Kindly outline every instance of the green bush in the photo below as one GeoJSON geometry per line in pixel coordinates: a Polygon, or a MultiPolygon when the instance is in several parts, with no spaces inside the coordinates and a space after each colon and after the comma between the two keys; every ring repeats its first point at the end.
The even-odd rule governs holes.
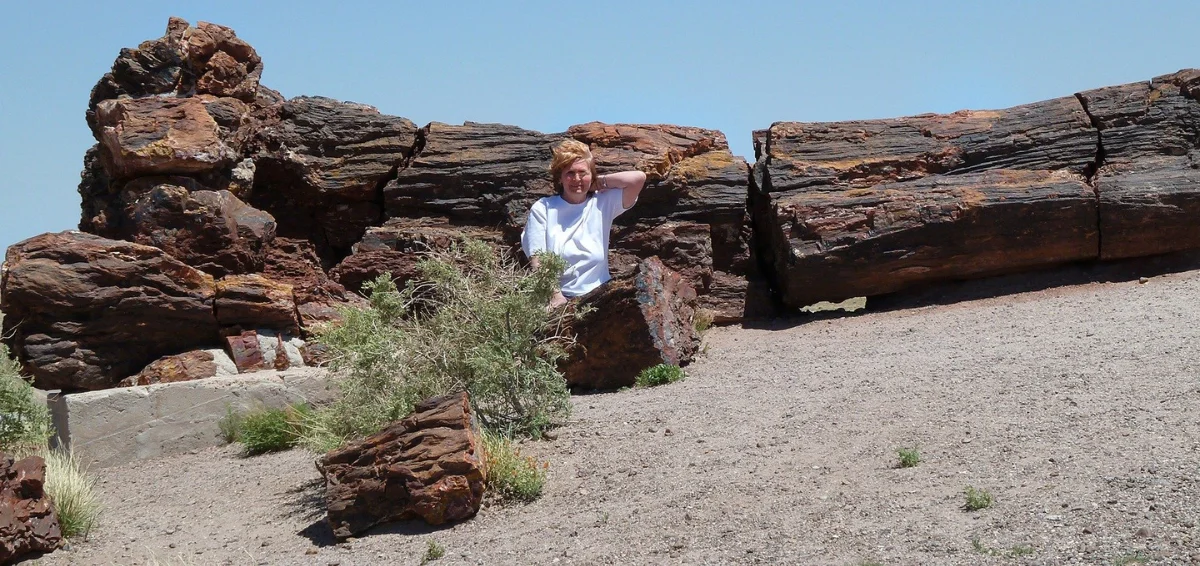
{"type": "Polygon", "coordinates": [[[315,415],[303,443],[316,451],[327,451],[346,440],[371,434],[387,423],[407,415],[416,403],[428,397],[465,390],[469,393],[476,416],[485,428],[502,434],[539,436],[544,429],[569,415],[570,401],[566,384],[556,366],[565,354],[564,339],[559,335],[564,311],[549,312],[545,309],[564,265],[561,259],[551,255],[540,256],[540,268],[531,272],[485,243],[469,240],[443,251],[427,252],[418,264],[419,283],[411,282],[399,290],[387,273],[363,286],[370,303],[368,307],[343,309],[343,323],[320,330],[318,339],[330,348],[332,369],[338,377],[339,395],[333,404],[315,415]]]}
{"type": "Polygon", "coordinates": [[[635,380],[636,385],[644,387],[650,387],[672,383],[683,379],[687,375],[680,367],[668,364],[661,364],[645,369],[639,373],[635,380]]]}
{"type": "Polygon", "coordinates": [[[539,465],[533,457],[523,456],[518,448],[507,438],[493,433],[483,432],[483,448],[487,463],[485,479],[487,490],[502,502],[529,502],[538,498],[542,493],[549,462],[539,465]]]}
{"type": "Polygon", "coordinates": [[[897,450],[899,462],[899,467],[904,468],[916,467],[921,460],[920,452],[914,448],[901,448],[897,450]]]}
{"type": "Polygon", "coordinates": [[[251,455],[290,449],[298,443],[304,430],[306,420],[311,417],[311,411],[306,405],[300,404],[279,409],[273,408],[262,408],[249,412],[242,417],[234,435],[246,448],[247,453],[251,455]]]}
{"type": "Polygon", "coordinates": [[[52,432],[50,415],[47,406],[35,399],[33,388],[19,373],[19,365],[11,359],[6,346],[0,343],[0,450],[11,454],[20,455],[39,451],[44,448],[52,432]]]}
{"type": "Polygon", "coordinates": [[[964,491],[966,500],[963,506],[963,510],[974,511],[984,509],[990,507],[993,503],[993,496],[985,490],[977,489],[972,486],[967,486],[964,491]]]}

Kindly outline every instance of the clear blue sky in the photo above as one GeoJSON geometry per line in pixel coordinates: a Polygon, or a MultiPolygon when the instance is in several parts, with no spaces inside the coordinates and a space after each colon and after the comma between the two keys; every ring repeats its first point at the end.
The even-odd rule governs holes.
{"type": "Polygon", "coordinates": [[[4,247],[43,232],[75,228],[79,215],[78,183],[83,154],[93,142],[83,116],[91,88],[110,67],[119,50],[162,35],[170,15],[228,25],[256,48],[264,61],[263,83],[290,97],[308,94],[366,103],[417,122],[499,122],[551,133],[586,121],[668,123],[720,129],[736,153],[752,159],[751,131],[781,120],[831,121],[1013,106],[1106,85],[1133,82],[1200,64],[1194,26],[1200,21],[1200,2],[933,1],[925,2],[660,2],[656,1],[538,2],[184,2],[122,0],[118,2],[6,2],[0,11],[0,245],[4,247]]]}

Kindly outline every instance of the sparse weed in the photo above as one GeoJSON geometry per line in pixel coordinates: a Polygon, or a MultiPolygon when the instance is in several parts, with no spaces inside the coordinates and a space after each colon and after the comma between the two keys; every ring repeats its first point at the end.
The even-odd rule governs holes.
{"type": "Polygon", "coordinates": [[[917,466],[921,460],[920,452],[915,448],[898,448],[897,452],[900,468],[909,468],[917,466]]]}
{"type": "Polygon", "coordinates": [[[304,430],[305,422],[311,417],[311,411],[306,404],[298,404],[279,409],[273,408],[263,408],[252,411],[241,417],[240,425],[237,429],[236,436],[245,447],[248,454],[252,455],[290,449],[297,444],[304,430]]]}
{"type": "Polygon", "coordinates": [[[46,465],[46,480],[44,488],[53,502],[63,536],[70,538],[82,535],[86,537],[95,523],[100,513],[101,507],[94,490],[95,482],[94,478],[88,476],[72,452],[60,450],[46,450],[43,454],[46,465]]]}
{"type": "Polygon", "coordinates": [[[429,540],[427,546],[425,553],[420,564],[424,565],[439,559],[445,555],[445,548],[434,540],[429,540]]]}
{"type": "Polygon", "coordinates": [[[226,404],[226,415],[218,421],[218,427],[222,437],[227,444],[235,442],[239,440],[239,434],[243,424],[244,416],[239,412],[235,411],[231,405],[226,404]]]}
{"type": "Polygon", "coordinates": [[[974,511],[984,509],[990,507],[993,503],[993,496],[985,490],[977,489],[972,486],[967,486],[964,492],[966,499],[962,509],[969,511],[974,511]]]}
{"type": "Polygon", "coordinates": [[[693,325],[697,334],[702,334],[711,328],[715,318],[715,314],[713,311],[706,309],[696,309],[693,320],[693,325]]]}
{"type": "Polygon", "coordinates": [[[661,364],[642,370],[638,375],[635,380],[636,385],[643,387],[650,387],[672,383],[683,379],[687,375],[680,367],[668,364],[661,364]]]}
{"type": "Polygon", "coordinates": [[[1149,562],[1149,558],[1141,551],[1137,551],[1132,553],[1123,555],[1114,560],[1114,566],[1128,566],[1134,564],[1144,564],[1149,562]]]}
{"type": "Polygon", "coordinates": [[[1035,551],[1033,547],[1026,545],[1015,545],[1006,551],[1001,549],[987,546],[982,543],[977,536],[971,540],[972,548],[977,552],[988,556],[1013,558],[1030,555],[1034,554],[1035,551]]]}
{"type": "Polygon", "coordinates": [[[487,463],[485,480],[488,490],[503,503],[512,501],[529,502],[538,498],[542,492],[549,464],[545,462],[540,465],[531,457],[522,455],[519,449],[506,437],[485,431],[483,435],[483,447],[487,463]]]}

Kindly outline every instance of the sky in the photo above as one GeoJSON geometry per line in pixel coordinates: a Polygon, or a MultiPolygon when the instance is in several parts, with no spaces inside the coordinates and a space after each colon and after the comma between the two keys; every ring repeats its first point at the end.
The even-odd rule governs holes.
{"type": "Polygon", "coordinates": [[[753,161],[751,132],[777,121],[832,121],[1011,107],[1103,86],[1134,82],[1200,65],[1194,27],[1200,20],[1200,3],[1183,1],[914,1],[670,2],[653,0],[581,2],[414,2],[206,1],[41,2],[6,0],[0,3],[0,175],[0,247],[40,234],[76,228],[79,218],[78,182],[84,153],[94,142],[83,118],[91,87],[109,70],[120,49],[163,36],[169,15],[226,25],[257,49],[265,64],[261,82],[287,96],[318,95],[367,104],[418,123],[470,121],[504,123],[549,133],[594,120],[612,123],[669,123],[722,130],[734,153],[753,161]]]}

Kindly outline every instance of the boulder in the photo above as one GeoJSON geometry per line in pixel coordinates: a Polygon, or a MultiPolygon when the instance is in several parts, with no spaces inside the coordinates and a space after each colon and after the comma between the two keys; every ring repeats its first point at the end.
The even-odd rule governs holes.
{"type": "Polygon", "coordinates": [[[0,563],[6,564],[11,563],[28,554],[38,552],[50,552],[58,548],[62,541],[60,526],[49,497],[44,491],[45,477],[45,461],[40,457],[34,455],[16,462],[12,456],[0,452],[0,563]]]}
{"type": "Polygon", "coordinates": [[[336,307],[343,305],[364,305],[363,298],[347,291],[343,286],[327,276],[317,255],[315,247],[306,240],[277,237],[267,251],[263,275],[276,282],[292,285],[294,298],[302,332],[308,332],[316,325],[341,320],[336,307]]]}
{"type": "Polygon", "coordinates": [[[373,107],[318,97],[297,97],[280,105],[277,120],[264,122],[258,129],[252,143],[255,168],[252,204],[273,214],[279,225],[279,234],[291,238],[306,239],[314,244],[325,260],[343,255],[362,237],[366,229],[383,221],[382,188],[409,159],[416,137],[416,126],[406,118],[384,115],[373,107]]]}
{"type": "Polygon", "coordinates": [[[295,335],[300,331],[292,285],[274,281],[256,274],[225,277],[215,283],[215,316],[220,327],[257,328],[268,328],[295,335]]]}
{"type": "Polygon", "coordinates": [[[1200,248],[1200,235],[1195,228],[1195,219],[1200,213],[1200,137],[1196,133],[1200,118],[1200,70],[1192,69],[1140,82],[1086,91],[1077,95],[1098,129],[1102,158],[1093,179],[1099,198],[1099,224],[1102,235],[1101,258],[1107,260],[1146,256],[1200,248]]]}
{"type": "Polygon", "coordinates": [[[125,193],[132,202],[126,206],[123,239],[157,247],[177,258],[216,277],[257,272],[263,269],[267,247],[275,237],[275,220],[267,213],[250,207],[228,191],[195,190],[191,179],[141,178],[125,186],[125,193]]]}
{"type": "Polygon", "coordinates": [[[223,375],[236,375],[238,371],[234,363],[223,350],[195,350],[181,354],[166,356],[152,362],[136,374],[121,381],[119,385],[124,387],[197,380],[223,375]]]}
{"type": "Polygon", "coordinates": [[[481,227],[451,225],[447,219],[421,218],[417,219],[395,218],[387,221],[381,226],[368,229],[362,240],[352,248],[352,253],[330,271],[330,276],[348,289],[361,293],[363,283],[370,281],[384,273],[389,273],[399,287],[417,276],[417,264],[421,258],[421,253],[436,250],[445,250],[467,238],[479,240],[501,247],[505,245],[502,234],[497,230],[481,227]]]}
{"type": "Polygon", "coordinates": [[[138,98],[100,101],[96,107],[97,135],[106,172],[113,179],[127,179],[150,175],[201,175],[213,173],[229,167],[240,158],[238,149],[227,144],[217,123],[208,112],[204,101],[198,98],[138,98]]]}
{"type": "Polygon", "coordinates": [[[757,136],[759,151],[753,212],[783,303],[791,307],[897,291],[921,283],[1015,272],[1097,257],[1099,242],[1095,193],[1086,180],[1096,158],[1096,132],[1078,99],[1067,97],[996,111],[971,111],[893,119],[829,123],[777,123],[757,136]]]}
{"type": "Polygon", "coordinates": [[[574,336],[575,342],[561,368],[568,385],[577,389],[613,389],[633,385],[641,370],[663,363],[681,366],[691,361],[699,346],[699,337],[694,326],[696,295],[694,288],[678,273],[664,266],[658,258],[653,256],[641,262],[632,277],[615,279],[581,300],[582,305],[589,307],[579,319],[571,322],[568,332],[574,336]]]}
{"type": "Polygon", "coordinates": [[[90,390],[108,388],[162,356],[216,344],[218,337],[213,307],[215,288],[212,277],[175,259],[157,248],[70,231],[37,236],[9,247],[0,290],[5,339],[39,389],[90,390]]]}
{"type": "Polygon", "coordinates": [[[471,518],[478,512],[484,492],[484,458],[479,430],[474,420],[467,393],[457,393],[427,400],[417,405],[409,416],[386,427],[381,432],[328,453],[317,464],[325,480],[329,524],[338,540],[362,533],[379,523],[418,518],[433,526],[471,518]]]}

